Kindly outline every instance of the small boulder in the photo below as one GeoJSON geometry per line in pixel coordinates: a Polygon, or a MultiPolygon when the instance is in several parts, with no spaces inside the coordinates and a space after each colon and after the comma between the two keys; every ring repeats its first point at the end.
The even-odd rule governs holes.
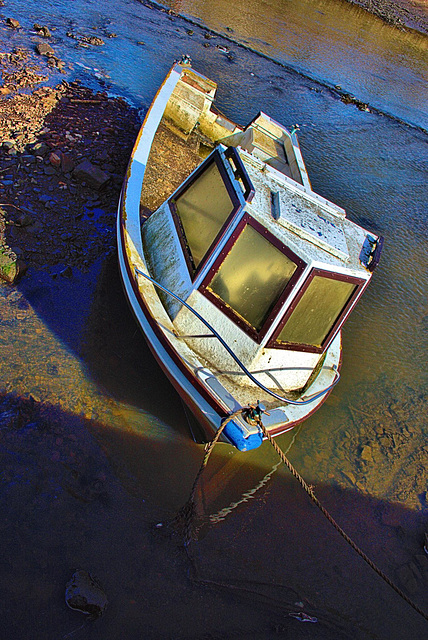
{"type": "Polygon", "coordinates": [[[96,190],[101,189],[110,179],[110,175],[97,166],[92,164],[89,160],[84,160],[74,169],[73,174],[79,181],[84,182],[90,187],[96,190]]]}
{"type": "Polygon", "coordinates": [[[373,462],[372,449],[369,445],[365,445],[362,449],[361,454],[361,459],[364,461],[369,462],[373,462]]]}
{"type": "Polygon", "coordinates": [[[62,159],[62,155],[61,151],[58,151],[50,153],[49,157],[49,161],[52,166],[58,169],[61,165],[62,159]]]}
{"type": "Polygon", "coordinates": [[[46,43],[42,42],[36,44],[36,52],[40,55],[49,57],[54,55],[54,51],[51,46],[46,43]]]}
{"type": "Polygon", "coordinates": [[[20,277],[24,274],[27,268],[26,264],[21,260],[17,256],[12,250],[4,246],[0,248],[0,278],[10,284],[15,284],[20,277]]]}
{"type": "Polygon", "coordinates": [[[31,226],[34,222],[33,218],[28,214],[24,212],[19,215],[15,222],[16,226],[21,227],[26,227],[31,226]]]}
{"type": "Polygon", "coordinates": [[[38,35],[45,38],[50,38],[51,36],[50,30],[47,26],[43,26],[38,24],[33,24],[34,28],[38,35]]]}
{"type": "Polygon", "coordinates": [[[49,148],[47,144],[42,142],[35,142],[37,143],[28,144],[27,146],[27,150],[31,153],[38,156],[43,156],[48,152],[49,148]]]}
{"type": "Polygon", "coordinates": [[[64,278],[70,279],[73,275],[73,272],[71,267],[70,266],[66,266],[60,273],[60,275],[64,278]]]}
{"type": "Polygon", "coordinates": [[[65,597],[66,603],[70,608],[80,611],[94,619],[100,617],[104,612],[108,603],[107,597],[96,577],[83,570],[77,570],[73,575],[70,581],[67,583],[65,597]]]}
{"type": "Polygon", "coordinates": [[[103,40],[100,38],[96,36],[91,36],[87,37],[82,37],[81,40],[85,43],[96,46],[101,46],[105,44],[103,40]]]}
{"type": "Polygon", "coordinates": [[[21,28],[21,26],[18,20],[11,18],[7,18],[6,23],[9,27],[16,29],[21,28]]]}
{"type": "Polygon", "coordinates": [[[61,168],[62,172],[67,174],[72,172],[75,166],[74,160],[73,159],[70,154],[63,153],[61,157],[61,168]]]}

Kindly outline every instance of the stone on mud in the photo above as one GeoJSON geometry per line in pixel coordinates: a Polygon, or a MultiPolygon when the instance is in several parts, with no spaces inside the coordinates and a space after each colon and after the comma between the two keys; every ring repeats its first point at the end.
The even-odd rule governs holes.
{"type": "Polygon", "coordinates": [[[52,56],[54,55],[54,51],[51,46],[46,43],[42,42],[38,42],[36,46],[36,50],[39,55],[46,56],[52,56]]]}
{"type": "Polygon", "coordinates": [[[15,253],[7,247],[0,247],[0,278],[10,284],[14,284],[25,272],[27,267],[23,261],[19,259],[15,253]]]}
{"type": "Polygon", "coordinates": [[[74,170],[72,175],[82,182],[84,182],[90,187],[96,190],[100,189],[109,181],[110,177],[109,175],[98,167],[94,165],[88,160],[83,160],[74,170]]]}
{"type": "Polygon", "coordinates": [[[44,156],[48,152],[49,148],[47,144],[42,142],[35,142],[37,143],[32,143],[27,145],[27,149],[30,153],[35,155],[44,156]]]}
{"type": "Polygon", "coordinates": [[[61,157],[61,169],[63,173],[70,173],[74,170],[75,165],[74,161],[70,154],[63,153],[61,157]]]}
{"type": "Polygon", "coordinates": [[[39,36],[46,38],[50,38],[51,36],[50,30],[47,26],[43,26],[35,23],[33,26],[39,36]]]}
{"type": "Polygon", "coordinates": [[[52,166],[56,168],[60,168],[62,159],[62,155],[61,151],[55,151],[57,152],[52,152],[49,156],[49,161],[52,166]]]}
{"type": "Polygon", "coordinates": [[[11,18],[7,18],[6,23],[9,27],[16,29],[20,28],[21,26],[18,20],[11,18]]]}
{"type": "Polygon", "coordinates": [[[83,570],[77,570],[73,575],[70,581],[67,583],[65,596],[66,604],[71,608],[80,611],[85,614],[90,616],[95,619],[101,616],[104,612],[108,603],[107,597],[96,577],[83,570]]]}
{"type": "Polygon", "coordinates": [[[364,445],[362,449],[361,454],[361,459],[368,462],[373,462],[372,449],[369,445],[364,445]]]}

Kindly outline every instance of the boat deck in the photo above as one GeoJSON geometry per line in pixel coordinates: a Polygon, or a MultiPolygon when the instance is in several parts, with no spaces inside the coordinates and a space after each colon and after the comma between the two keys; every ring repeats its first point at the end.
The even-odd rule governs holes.
{"type": "Polygon", "coordinates": [[[163,118],[156,133],[149,156],[144,178],[140,204],[141,217],[146,218],[152,213],[165,201],[169,198],[172,194],[190,174],[203,160],[214,147],[212,143],[195,131],[186,137],[175,132],[170,124],[163,118]]]}

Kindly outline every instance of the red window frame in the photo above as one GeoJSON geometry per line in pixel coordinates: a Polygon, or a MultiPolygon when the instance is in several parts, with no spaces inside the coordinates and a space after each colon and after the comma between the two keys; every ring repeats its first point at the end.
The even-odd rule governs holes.
{"type": "Polygon", "coordinates": [[[274,332],[267,345],[270,348],[275,348],[313,353],[324,353],[334,339],[344,322],[356,303],[368,281],[352,276],[319,268],[313,268],[307,278],[300,290],[274,332]],[[342,309],[331,329],[320,347],[298,343],[281,343],[276,341],[279,335],[315,276],[327,277],[334,280],[356,284],[356,289],[342,309]]]}
{"type": "Polygon", "coordinates": [[[192,281],[196,280],[198,275],[204,267],[207,261],[215,248],[221,241],[224,236],[228,226],[245,204],[241,202],[225,168],[219,151],[216,150],[204,161],[197,167],[189,179],[184,182],[169,200],[169,206],[189,272],[192,281]],[[226,220],[206,252],[204,257],[196,268],[194,264],[190,248],[188,246],[184,229],[177,211],[176,201],[200,176],[212,162],[215,162],[225,185],[227,191],[232,202],[232,211],[226,220]]]}
{"type": "Polygon", "coordinates": [[[217,258],[209,270],[201,284],[199,290],[216,306],[257,343],[261,343],[272,325],[285,301],[289,296],[307,265],[303,260],[271,233],[261,224],[245,212],[243,216],[239,222],[217,258]],[[296,270],[285,287],[272,308],[272,309],[259,332],[247,321],[228,305],[212,293],[208,288],[211,281],[243,230],[247,224],[253,227],[257,232],[266,237],[269,242],[283,253],[296,264],[296,270]]]}

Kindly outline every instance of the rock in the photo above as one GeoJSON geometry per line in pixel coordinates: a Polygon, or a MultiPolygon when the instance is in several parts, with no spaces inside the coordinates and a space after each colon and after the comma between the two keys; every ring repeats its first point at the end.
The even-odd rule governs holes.
{"type": "Polygon", "coordinates": [[[84,160],[73,170],[73,176],[82,182],[84,182],[94,189],[98,190],[104,186],[110,179],[110,175],[103,171],[98,167],[94,165],[88,160],[84,160]]]}
{"type": "Polygon", "coordinates": [[[27,268],[26,264],[16,256],[17,255],[7,247],[0,247],[0,277],[9,284],[14,284],[25,272],[27,268]]]}
{"type": "Polygon", "coordinates": [[[346,470],[346,471],[342,469],[342,475],[353,485],[355,485],[356,481],[356,478],[354,474],[350,470],[346,470]]]}
{"type": "Polygon", "coordinates": [[[95,36],[91,36],[88,40],[89,44],[97,46],[100,46],[105,44],[104,41],[100,38],[95,36]]]}
{"type": "Polygon", "coordinates": [[[49,156],[49,161],[51,165],[55,168],[59,168],[61,166],[62,158],[62,153],[59,151],[55,151],[57,152],[52,152],[49,156]]]}
{"type": "Polygon", "coordinates": [[[104,612],[107,606],[108,602],[106,595],[96,577],[83,570],[77,570],[73,575],[70,581],[67,583],[65,595],[66,604],[71,608],[90,616],[95,619],[101,616],[104,612]]]}
{"type": "Polygon", "coordinates": [[[70,173],[74,170],[75,165],[74,161],[70,154],[67,154],[63,153],[61,157],[61,169],[63,173],[70,173]]]}
{"type": "Polygon", "coordinates": [[[60,274],[63,278],[67,278],[68,279],[72,277],[73,273],[72,268],[69,266],[68,266],[60,272],[60,274]]]}
{"type": "Polygon", "coordinates": [[[43,194],[38,197],[39,202],[44,203],[51,201],[51,197],[50,196],[46,194],[43,194]]]}
{"type": "Polygon", "coordinates": [[[26,154],[22,155],[21,159],[25,164],[26,165],[32,165],[36,163],[36,160],[34,156],[32,155],[31,155],[26,154]]]}
{"type": "Polygon", "coordinates": [[[41,42],[36,44],[36,52],[40,55],[49,57],[54,55],[54,51],[51,46],[46,43],[41,42]]]}
{"type": "Polygon", "coordinates": [[[39,36],[46,38],[52,37],[48,27],[46,26],[42,26],[38,24],[34,24],[33,26],[39,36]]]}
{"type": "Polygon", "coordinates": [[[103,40],[100,38],[96,36],[82,36],[80,37],[79,38],[79,45],[82,46],[94,45],[95,46],[100,46],[105,44],[103,40]]]}
{"type": "Polygon", "coordinates": [[[20,227],[26,227],[32,225],[34,221],[31,216],[26,213],[23,213],[19,215],[19,216],[16,220],[15,224],[20,227]]]}
{"type": "Polygon", "coordinates": [[[11,18],[7,18],[6,23],[9,27],[16,29],[21,28],[21,26],[18,20],[11,18]]]}
{"type": "Polygon", "coordinates": [[[361,459],[367,462],[371,462],[373,461],[372,450],[370,446],[369,445],[365,445],[362,449],[361,454],[361,459]]]}

